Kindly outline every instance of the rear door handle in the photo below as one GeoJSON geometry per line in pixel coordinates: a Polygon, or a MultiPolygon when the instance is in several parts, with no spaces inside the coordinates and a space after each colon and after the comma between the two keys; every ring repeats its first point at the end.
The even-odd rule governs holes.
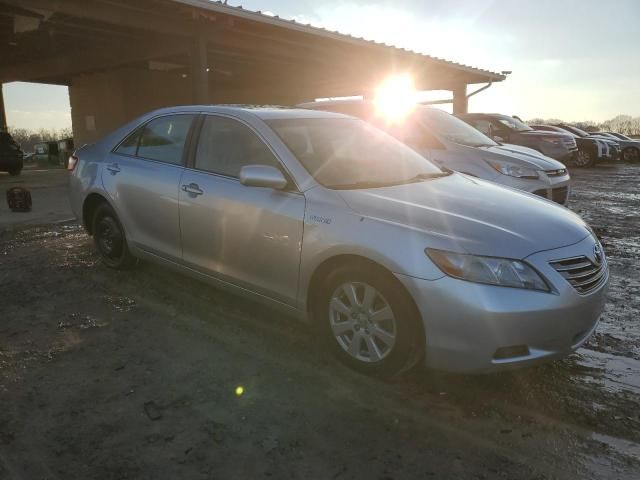
{"type": "Polygon", "coordinates": [[[114,175],[120,172],[120,168],[118,164],[117,163],[114,163],[107,165],[106,169],[110,171],[112,175],[114,175]]]}
{"type": "Polygon", "coordinates": [[[192,183],[187,185],[182,185],[181,188],[183,191],[196,196],[202,195],[204,193],[196,183],[192,183]]]}

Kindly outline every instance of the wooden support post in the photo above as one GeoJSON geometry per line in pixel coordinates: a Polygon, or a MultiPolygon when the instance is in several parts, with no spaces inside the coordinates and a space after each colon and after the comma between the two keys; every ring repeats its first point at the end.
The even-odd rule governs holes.
{"type": "Polygon", "coordinates": [[[452,90],[453,94],[453,114],[461,114],[468,113],[468,107],[467,88],[466,83],[457,87],[452,90]]]}
{"type": "Polygon", "coordinates": [[[192,91],[192,99],[195,104],[205,104],[209,103],[209,81],[207,69],[207,48],[206,37],[200,33],[196,38],[194,48],[192,52],[191,59],[192,91]]]}

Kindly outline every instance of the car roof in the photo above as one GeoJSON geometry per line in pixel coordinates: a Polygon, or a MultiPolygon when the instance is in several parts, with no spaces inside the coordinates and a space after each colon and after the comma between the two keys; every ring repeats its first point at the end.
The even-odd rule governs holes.
{"type": "Polygon", "coordinates": [[[497,113],[465,113],[463,114],[456,114],[456,116],[461,117],[490,117],[501,116],[501,117],[505,116],[509,116],[509,115],[497,113]]]}
{"type": "Polygon", "coordinates": [[[297,107],[304,108],[311,108],[319,106],[328,105],[339,105],[362,104],[371,104],[374,102],[371,100],[353,98],[355,99],[340,99],[320,100],[302,103],[297,105],[297,107]]]}
{"type": "Polygon", "coordinates": [[[186,105],[162,108],[148,113],[154,116],[173,113],[187,113],[200,112],[211,113],[244,114],[254,115],[264,120],[280,118],[280,119],[303,118],[350,118],[348,116],[336,113],[273,105],[228,104],[202,105],[186,105]]]}
{"type": "MultiPolygon", "coordinates": [[[[365,105],[369,107],[373,107],[375,103],[373,100],[365,99],[337,99],[333,100],[320,100],[298,104],[297,107],[305,109],[318,109],[318,108],[344,105],[365,105]]],[[[422,104],[418,102],[416,105],[416,109],[425,109],[449,114],[443,110],[439,109],[427,104],[422,104]]]]}

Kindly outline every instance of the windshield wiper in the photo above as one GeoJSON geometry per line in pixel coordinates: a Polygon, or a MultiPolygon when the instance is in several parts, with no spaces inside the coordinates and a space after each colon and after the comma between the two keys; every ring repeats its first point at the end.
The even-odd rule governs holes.
{"type": "Polygon", "coordinates": [[[391,186],[411,183],[443,177],[451,175],[454,172],[444,167],[440,167],[444,170],[442,172],[426,173],[421,173],[411,178],[404,180],[399,180],[391,182],[381,182],[367,181],[357,182],[349,184],[329,185],[326,188],[338,190],[364,189],[371,188],[379,188],[391,186]]]}

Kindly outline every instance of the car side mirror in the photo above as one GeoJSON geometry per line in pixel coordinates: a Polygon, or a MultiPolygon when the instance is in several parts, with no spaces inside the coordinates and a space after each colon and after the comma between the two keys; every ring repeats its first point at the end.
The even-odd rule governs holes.
{"type": "Polygon", "coordinates": [[[249,165],[241,168],[240,173],[240,184],[250,187],[258,187],[271,188],[277,190],[281,190],[285,188],[288,183],[282,172],[277,167],[262,165],[249,165]]]}
{"type": "Polygon", "coordinates": [[[499,143],[501,143],[505,142],[505,139],[502,137],[498,135],[495,135],[491,138],[493,138],[493,140],[499,143]]]}

